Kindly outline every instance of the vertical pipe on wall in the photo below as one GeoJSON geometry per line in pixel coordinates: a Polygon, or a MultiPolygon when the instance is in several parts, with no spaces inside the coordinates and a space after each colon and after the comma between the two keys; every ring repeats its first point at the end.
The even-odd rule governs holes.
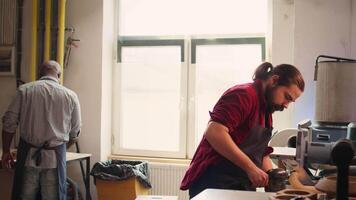
{"type": "Polygon", "coordinates": [[[22,20],[23,12],[23,1],[25,0],[17,0],[16,3],[16,63],[16,79],[17,87],[20,87],[18,86],[24,82],[21,79],[21,69],[22,51],[22,31],[23,23],[22,25],[23,18],[22,20]]]}
{"type": "Polygon", "coordinates": [[[51,16],[52,0],[46,0],[45,3],[45,24],[44,47],[44,61],[50,60],[51,39],[51,16]]]}
{"type": "Polygon", "coordinates": [[[57,62],[61,65],[62,69],[61,83],[63,83],[63,72],[64,54],[64,40],[65,22],[65,8],[66,0],[59,0],[58,3],[58,30],[57,49],[57,62]]]}
{"type": "Polygon", "coordinates": [[[37,76],[37,35],[38,17],[38,0],[32,0],[32,18],[31,41],[31,55],[30,74],[30,81],[32,81],[36,80],[37,76]]]}
{"type": "Polygon", "coordinates": [[[39,70],[39,67],[42,62],[43,62],[44,58],[44,52],[45,38],[44,40],[45,34],[45,1],[47,0],[38,0],[38,9],[37,36],[37,70],[39,70]]]}

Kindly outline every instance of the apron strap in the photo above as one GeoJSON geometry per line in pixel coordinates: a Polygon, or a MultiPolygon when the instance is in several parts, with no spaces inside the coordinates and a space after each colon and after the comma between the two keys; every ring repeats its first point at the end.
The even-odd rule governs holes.
{"type": "Polygon", "coordinates": [[[20,194],[22,190],[22,182],[24,174],[24,169],[27,156],[29,149],[30,151],[31,146],[27,144],[24,140],[20,139],[19,144],[19,146],[17,150],[17,155],[16,159],[15,168],[14,178],[12,190],[12,200],[18,200],[20,196],[20,194]]]}
{"type": "Polygon", "coordinates": [[[58,188],[59,200],[66,200],[67,196],[66,177],[66,144],[64,143],[61,145],[57,146],[56,150],[57,164],[58,183],[58,188]]]}

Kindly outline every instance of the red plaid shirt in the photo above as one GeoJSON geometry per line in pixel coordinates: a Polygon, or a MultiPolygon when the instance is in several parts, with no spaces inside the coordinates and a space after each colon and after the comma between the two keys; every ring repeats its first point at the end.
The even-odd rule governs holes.
{"type": "MultiPolygon", "coordinates": [[[[261,81],[256,81],[253,83],[249,83],[235,86],[227,90],[217,102],[212,112],[210,112],[211,121],[217,122],[227,127],[230,135],[237,146],[242,143],[247,136],[252,126],[257,122],[262,126],[272,127],[272,115],[268,113],[268,122],[265,123],[266,106],[265,95],[263,90],[261,81]]],[[[183,190],[189,189],[190,185],[201,176],[203,172],[207,169],[207,167],[213,164],[217,164],[225,158],[215,151],[204,136],[198,147],[187,171],[182,181],[180,188],[183,190]]],[[[274,151],[270,146],[265,150],[265,156],[274,151]]]]}

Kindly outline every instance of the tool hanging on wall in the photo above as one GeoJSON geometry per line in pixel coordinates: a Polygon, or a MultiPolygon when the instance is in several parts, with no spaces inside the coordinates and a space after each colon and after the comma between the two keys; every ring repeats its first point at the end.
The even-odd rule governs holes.
{"type": "Polygon", "coordinates": [[[62,67],[67,68],[68,66],[68,64],[71,52],[72,47],[78,48],[77,47],[79,46],[75,43],[80,41],[80,39],[77,39],[73,38],[74,32],[75,34],[75,29],[73,28],[66,28],[65,30],[69,32],[70,32],[70,34],[66,40],[66,43],[64,55],[64,66],[62,67]]]}

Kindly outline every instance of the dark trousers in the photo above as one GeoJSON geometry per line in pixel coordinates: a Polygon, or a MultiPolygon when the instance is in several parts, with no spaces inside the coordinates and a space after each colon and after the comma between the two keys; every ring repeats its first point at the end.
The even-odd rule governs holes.
{"type": "Polygon", "coordinates": [[[221,165],[217,166],[211,166],[195,181],[192,184],[189,188],[189,198],[192,198],[204,190],[209,188],[214,189],[223,189],[244,190],[253,191],[256,189],[251,187],[251,184],[246,173],[241,169],[234,166],[228,165],[221,165]]]}

